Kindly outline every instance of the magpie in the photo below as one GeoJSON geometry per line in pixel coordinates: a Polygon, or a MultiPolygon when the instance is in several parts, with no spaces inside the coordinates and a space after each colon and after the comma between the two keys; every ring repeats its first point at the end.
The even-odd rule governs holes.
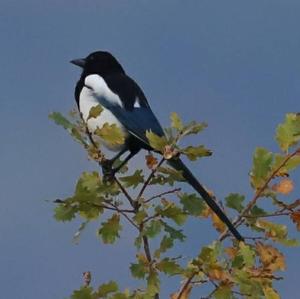
{"type": "MultiPolygon", "coordinates": [[[[110,150],[117,152],[116,156],[110,160],[110,165],[126,152],[129,152],[122,164],[113,170],[116,172],[135,155],[142,149],[149,150],[153,150],[146,136],[146,132],[150,130],[158,136],[164,136],[164,132],[159,122],[150,107],[144,93],[137,83],[130,77],[125,72],[122,66],[111,53],[104,51],[97,51],[90,54],[86,58],[76,59],[69,62],[82,68],[82,72],[80,78],[75,87],[75,99],[80,113],[87,126],[90,136],[95,136],[93,134],[97,128],[101,128],[106,123],[113,124],[120,128],[125,138],[124,144],[120,145],[107,144],[103,139],[102,143],[110,150]],[[99,105],[104,109],[97,118],[89,118],[90,109],[99,105]]],[[[243,238],[222,210],[179,157],[174,157],[167,161],[173,168],[181,172],[184,178],[201,196],[213,211],[228,228],[237,240],[243,241],[243,238]]]]}

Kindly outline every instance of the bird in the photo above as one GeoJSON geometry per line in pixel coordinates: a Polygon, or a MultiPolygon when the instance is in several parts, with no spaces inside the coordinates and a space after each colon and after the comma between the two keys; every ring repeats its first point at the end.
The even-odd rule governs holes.
{"type": "MultiPolygon", "coordinates": [[[[80,67],[82,71],[80,78],[77,83],[75,89],[75,98],[79,111],[84,122],[86,123],[90,136],[92,136],[96,129],[101,127],[106,123],[117,126],[123,134],[125,141],[123,144],[109,144],[102,140],[105,146],[110,150],[116,152],[115,156],[109,160],[109,167],[111,167],[115,161],[128,151],[128,154],[119,166],[110,170],[116,172],[142,149],[150,151],[153,150],[146,135],[146,131],[151,131],[159,136],[165,136],[164,130],[153,112],[142,89],[131,77],[127,75],[124,69],[116,58],[109,51],[96,51],[83,58],[76,59],[69,61],[73,64],[80,67]],[[99,105],[102,107],[102,111],[96,118],[90,118],[90,109],[99,105]]],[[[175,156],[167,161],[175,170],[180,171],[183,177],[200,195],[211,209],[228,228],[234,237],[239,241],[243,241],[244,239],[223,211],[212,197],[184,163],[179,156],[175,156]]]]}

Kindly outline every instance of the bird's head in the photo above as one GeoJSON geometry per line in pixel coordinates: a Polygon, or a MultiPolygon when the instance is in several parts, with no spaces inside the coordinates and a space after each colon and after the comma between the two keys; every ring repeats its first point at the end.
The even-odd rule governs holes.
{"type": "Polygon", "coordinates": [[[98,74],[102,76],[103,76],[115,73],[125,73],[122,67],[115,57],[111,54],[109,52],[103,51],[98,51],[90,54],[85,58],[75,59],[69,62],[80,67],[83,69],[83,75],[98,74]]]}

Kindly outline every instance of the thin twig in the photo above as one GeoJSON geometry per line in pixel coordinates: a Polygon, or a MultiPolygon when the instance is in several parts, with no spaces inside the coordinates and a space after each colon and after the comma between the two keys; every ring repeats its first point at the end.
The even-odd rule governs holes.
{"type": "MultiPolygon", "coordinates": [[[[143,243],[144,251],[147,259],[149,263],[149,267],[150,269],[151,265],[152,260],[150,248],[148,238],[145,236],[142,237],[143,243]]],[[[158,293],[154,295],[154,299],[159,299],[159,293],[158,293]]],[[[142,232],[143,228],[143,224],[141,224],[139,228],[140,232],[142,232]]]]}
{"type": "Polygon", "coordinates": [[[148,199],[143,202],[146,203],[147,203],[155,199],[160,198],[165,195],[179,192],[181,191],[181,188],[176,188],[165,192],[163,192],[157,195],[153,196],[148,199]]]}
{"type": "Polygon", "coordinates": [[[181,299],[184,294],[189,287],[189,286],[192,282],[193,279],[197,273],[198,272],[193,272],[191,275],[185,282],[182,286],[176,299],[181,299]]]}
{"type": "Polygon", "coordinates": [[[209,280],[205,279],[201,280],[192,281],[191,284],[203,284],[209,282],[209,280]]]}
{"type": "Polygon", "coordinates": [[[255,215],[246,215],[243,217],[248,218],[263,218],[267,217],[282,216],[287,216],[291,215],[292,212],[280,212],[276,213],[267,214],[255,215]]]}
{"type": "Polygon", "coordinates": [[[217,290],[217,288],[216,288],[214,289],[213,289],[209,295],[205,297],[201,297],[201,299],[208,299],[212,298],[212,297],[217,290]]]}
{"type": "Polygon", "coordinates": [[[125,212],[117,207],[117,206],[111,203],[111,204],[116,210],[118,212],[126,218],[132,225],[138,229],[139,229],[139,225],[138,227],[133,221],[126,213],[127,212],[125,212]]]}
{"type": "Polygon", "coordinates": [[[102,204],[91,203],[92,206],[101,208],[105,209],[112,210],[125,213],[134,213],[134,210],[130,209],[121,209],[119,208],[115,205],[111,203],[107,202],[106,201],[106,205],[102,204]],[[107,206],[107,204],[110,205],[112,206],[107,206]]]}
{"type": "Polygon", "coordinates": [[[154,215],[148,217],[143,220],[143,224],[144,224],[151,220],[156,218],[156,217],[160,216],[159,213],[155,213],[154,215]]]}
{"type": "Polygon", "coordinates": [[[163,163],[165,160],[165,158],[162,158],[160,162],[158,164],[151,172],[141,189],[137,197],[136,201],[138,201],[142,196],[145,190],[149,184],[154,175],[158,169],[163,163]]]}
{"type": "Polygon", "coordinates": [[[135,208],[135,203],[134,201],[123,186],[122,185],[118,179],[116,178],[114,178],[115,181],[121,190],[122,192],[125,196],[129,202],[132,207],[135,208]]]}
{"type": "Polygon", "coordinates": [[[266,237],[244,237],[245,240],[251,240],[255,241],[260,240],[268,240],[268,238],[266,237]]]}
{"type": "Polygon", "coordinates": [[[144,249],[148,262],[151,263],[152,260],[150,248],[148,240],[149,239],[145,236],[143,236],[142,239],[143,239],[143,243],[144,249]]]}

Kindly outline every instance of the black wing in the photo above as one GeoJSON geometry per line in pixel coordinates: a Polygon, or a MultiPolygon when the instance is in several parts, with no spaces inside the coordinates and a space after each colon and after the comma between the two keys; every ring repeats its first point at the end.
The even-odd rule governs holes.
{"type": "Polygon", "coordinates": [[[134,80],[127,76],[122,74],[123,75],[117,75],[106,77],[105,80],[109,88],[120,97],[124,107],[121,107],[110,103],[104,98],[98,100],[105,108],[109,109],[131,134],[149,146],[148,140],[145,132],[150,130],[154,133],[160,136],[164,136],[164,132],[160,124],[151,109],[144,94],[141,89],[134,80]],[[137,100],[140,107],[134,107],[137,100]]]}

